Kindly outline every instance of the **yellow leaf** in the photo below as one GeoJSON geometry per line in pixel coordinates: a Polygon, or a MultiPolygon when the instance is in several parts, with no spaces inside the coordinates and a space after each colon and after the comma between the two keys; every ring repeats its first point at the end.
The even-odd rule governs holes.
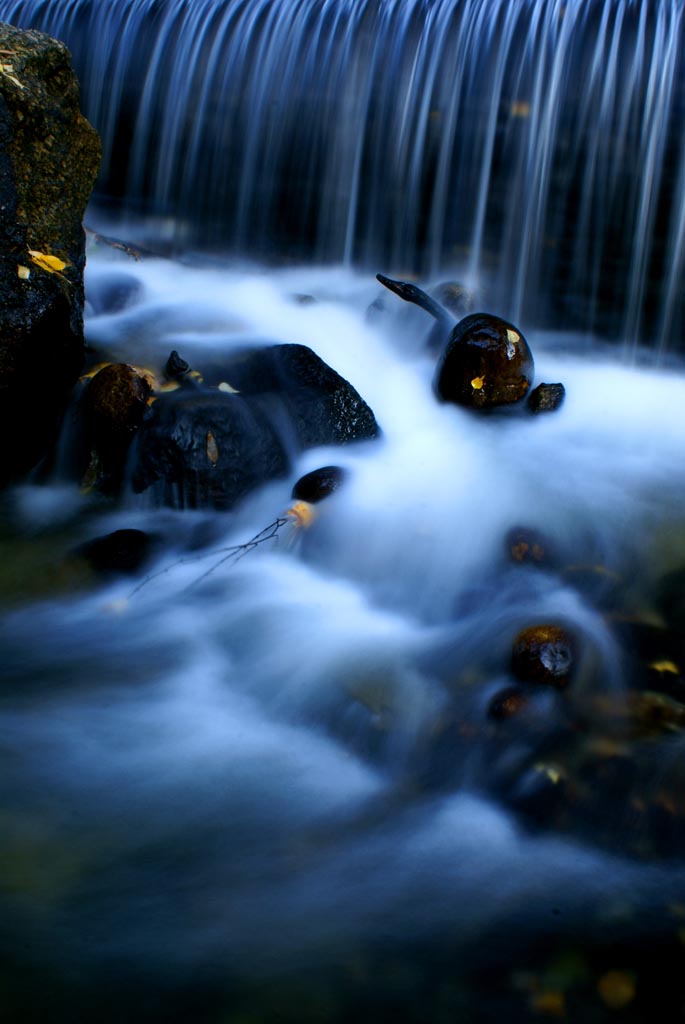
{"type": "Polygon", "coordinates": [[[476,390],[480,390],[484,387],[485,378],[482,376],[476,377],[471,380],[471,386],[476,390]]]}
{"type": "Polygon", "coordinates": [[[667,673],[677,675],[679,674],[679,670],[676,664],[669,660],[665,659],[663,660],[658,660],[650,664],[650,668],[660,673],[667,673]]]}
{"type": "Polygon", "coordinates": [[[15,69],[12,65],[4,63],[0,64],[0,73],[10,80],[20,89],[24,90],[25,87],[14,74],[15,69]]]}
{"type": "Polygon", "coordinates": [[[294,519],[296,527],[305,528],[311,525],[316,515],[316,511],[310,503],[305,501],[297,501],[286,511],[286,515],[294,519]]]}
{"type": "Polygon", "coordinates": [[[215,438],[212,432],[208,430],[206,437],[206,453],[208,458],[212,465],[216,465],[219,458],[219,449],[215,438]]]}
{"type": "Polygon", "coordinates": [[[17,268],[18,273],[18,277],[23,280],[28,280],[30,277],[30,269],[27,267],[19,264],[17,268]]]}
{"type": "Polygon", "coordinates": [[[50,273],[62,272],[68,264],[56,256],[29,249],[29,253],[33,262],[42,269],[50,273]]]}

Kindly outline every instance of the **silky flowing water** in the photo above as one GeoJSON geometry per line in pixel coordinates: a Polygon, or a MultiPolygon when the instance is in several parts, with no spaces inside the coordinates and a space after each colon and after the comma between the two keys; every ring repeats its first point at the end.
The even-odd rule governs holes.
{"type": "MultiPolygon", "coordinates": [[[[679,862],[634,853],[640,826],[629,803],[607,805],[603,839],[530,828],[497,797],[502,780],[528,778],[569,710],[600,691],[621,701],[623,657],[601,610],[561,574],[509,563],[503,538],[517,523],[541,529],[570,560],[621,573],[639,608],[640,590],[682,550],[684,424],[674,413],[685,399],[682,371],[626,367],[611,349],[578,353],[578,339],[560,334],[531,335],[540,380],[564,380],[569,395],[560,413],[544,416],[482,416],[436,403],[431,390],[434,359],[422,347],[427,325],[410,307],[368,311],[380,289],[372,277],[340,269],[203,266],[153,260],[124,267],[143,284],[138,300],[122,312],[87,317],[88,344],[115,358],[157,364],[176,347],[193,366],[200,354],[244,344],[245,338],[306,343],[352,381],[373,407],[384,432],[380,440],[301,454],[288,478],[263,488],[231,513],[162,510],[135,494],[113,508],[59,479],[59,457],[52,482],[18,486],[5,501],[5,528],[18,544],[46,542],[46,565],[71,562],[78,541],[122,527],[143,528],[163,541],[148,571],[103,585],[76,573],[56,597],[21,601],[6,611],[0,633],[4,681],[0,713],[4,948],[7,956],[78,984],[144,985],[147,991],[262,982],[251,1009],[260,1020],[272,986],[337,970],[328,998],[355,986],[376,957],[435,947],[471,967],[500,962],[503,946],[583,937],[591,943],[678,929],[672,911],[685,882],[679,862]],[[542,699],[532,733],[487,719],[488,702],[507,679],[511,639],[527,623],[551,620],[565,622],[583,641],[581,669],[569,696],[542,699]],[[332,461],[348,469],[347,485],[326,501],[308,531],[290,526],[236,563],[220,563],[222,547],[246,541],[285,510],[296,477],[332,461]],[[438,745],[439,724],[455,714],[462,731],[438,745]]],[[[90,291],[113,269],[108,256],[92,255],[87,270],[90,291]]],[[[677,735],[661,749],[654,779],[684,753],[677,735]]],[[[287,1013],[312,1013],[305,993],[287,1013]]],[[[384,980],[392,1002],[407,982],[384,980]]]]}
{"type": "Polygon", "coordinates": [[[197,369],[249,344],[298,343],[308,346],[355,387],[375,412],[382,434],[374,441],[294,453],[289,475],[261,487],[230,512],[195,509],[181,492],[170,509],[152,491],[106,500],[74,473],[74,417],[69,413],[50,459],[1,498],[0,973],[8,1019],[247,1022],[573,1020],[649,1020],[657,993],[677,1018],[685,904],[683,805],[685,742],[675,701],[636,717],[630,697],[659,678],[683,686],[672,651],[643,666],[624,630],[663,627],[663,580],[685,565],[685,368],[682,363],[683,175],[682,3],[600,1],[315,3],[0,0],[0,17],[66,38],[83,84],[85,109],[102,135],[106,162],[89,226],[160,254],[136,260],[91,239],[86,279],[88,359],[161,369],[173,349],[197,369]],[[437,403],[432,388],[436,359],[426,343],[432,320],[377,285],[375,272],[465,283],[479,307],[515,320],[535,353],[536,381],[564,382],[567,400],[555,414],[479,413],[437,403]],[[511,683],[511,644],[522,627],[560,622],[578,640],[578,668],[567,692],[540,688],[521,715],[498,719],[492,705],[511,683]],[[81,555],[84,542],[127,527],[153,537],[153,558],[135,574],[100,577],[81,555]],[[297,478],[330,463],[348,472],[306,529],[291,518],[239,559],[230,554],[286,513],[297,478]],[[537,532],[550,554],[539,564],[512,561],[509,537],[516,527],[537,532]],[[114,274],[130,278],[123,309],[101,301],[114,274]]]}

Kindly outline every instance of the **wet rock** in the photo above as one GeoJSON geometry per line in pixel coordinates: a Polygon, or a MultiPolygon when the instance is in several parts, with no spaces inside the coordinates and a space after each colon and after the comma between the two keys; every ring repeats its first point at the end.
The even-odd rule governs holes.
{"type": "Polygon", "coordinates": [[[107,574],[124,574],[137,572],[149,559],[154,546],[154,538],[147,533],[137,529],[121,529],[94,539],[82,545],[77,551],[96,571],[107,574]]]}
{"type": "Polygon", "coordinates": [[[473,311],[476,303],[476,296],[458,281],[445,281],[432,288],[430,293],[431,297],[441,304],[458,321],[473,311]]]}
{"type": "Polygon", "coordinates": [[[354,388],[310,349],[298,344],[281,344],[246,352],[226,365],[224,379],[243,396],[262,396],[276,419],[283,411],[293,428],[296,444],[303,449],[324,445],[339,444],[375,438],[379,433],[379,428],[371,409],[354,388]]]}
{"type": "Polygon", "coordinates": [[[487,717],[496,721],[502,721],[517,716],[527,706],[529,698],[524,689],[518,686],[510,686],[502,689],[492,697],[488,705],[487,717]]]}
{"type": "Polygon", "coordinates": [[[96,373],[90,381],[81,400],[83,412],[84,430],[89,457],[89,465],[81,468],[82,484],[110,494],[118,491],[122,483],[126,459],[131,442],[147,411],[147,401],[151,391],[150,383],[137,369],[127,364],[110,364],[96,373]]]}
{"type": "Polygon", "coordinates": [[[575,665],[575,641],[569,632],[560,626],[548,624],[540,624],[522,630],[515,638],[512,650],[511,669],[516,678],[525,682],[547,685],[562,689],[570,683],[575,665]]]}
{"type": "Polygon", "coordinates": [[[558,410],[564,402],[565,396],[565,389],[563,384],[559,383],[549,384],[545,383],[541,383],[531,392],[528,398],[527,404],[530,411],[535,414],[554,411],[558,410]]]}
{"type": "Polygon", "coordinates": [[[508,556],[514,563],[536,565],[540,566],[547,565],[553,562],[553,557],[548,539],[537,530],[527,527],[513,527],[508,532],[505,538],[505,550],[508,556]]]}
{"type": "Polygon", "coordinates": [[[176,350],[172,350],[165,366],[164,372],[166,377],[172,380],[178,380],[184,377],[190,370],[190,366],[188,362],[180,356],[176,350]]]}
{"type": "Polygon", "coordinates": [[[466,317],[453,328],[443,355],[439,362],[434,381],[434,390],[439,400],[473,408],[483,409],[516,403],[525,397],[531,385],[534,369],[533,357],[523,336],[513,324],[491,314],[477,313],[466,317]]]}
{"type": "Polygon", "coordinates": [[[129,442],[133,434],[141,424],[147,408],[147,401],[151,392],[150,382],[135,368],[128,364],[109,364],[93,376],[89,384],[86,396],[86,404],[93,431],[100,444],[118,446],[122,441],[129,442]]]}
{"type": "Polygon", "coordinates": [[[100,147],[97,135],[80,113],[78,88],[66,46],[36,31],[25,32],[0,23],[2,66],[0,77],[0,363],[0,433],[13,442],[4,445],[0,469],[0,485],[20,475],[38,461],[54,439],[58,423],[83,362],[83,326],[85,243],[82,220],[99,165],[100,147]]]}
{"type": "Polygon", "coordinates": [[[292,498],[314,504],[324,499],[337,490],[343,483],[347,475],[345,470],[337,466],[326,466],[304,475],[294,485],[291,496],[292,498]]]}
{"type": "Polygon", "coordinates": [[[253,489],[269,480],[286,475],[289,469],[289,461],[275,428],[258,404],[219,391],[182,389],[171,394],[162,396],[154,403],[137,435],[133,459],[132,482],[135,492],[142,492],[155,485],[160,503],[182,508],[214,507],[220,509],[230,509],[253,489]]]}
{"type": "Polygon", "coordinates": [[[144,293],[143,283],[132,274],[119,271],[110,271],[89,277],[87,281],[87,298],[93,313],[98,315],[119,313],[140,301],[144,293]]]}
{"type": "Polygon", "coordinates": [[[568,783],[564,772],[555,764],[538,763],[523,774],[511,793],[509,801],[514,810],[523,816],[529,825],[537,827],[547,827],[554,823],[563,807],[568,794],[568,783]]]}

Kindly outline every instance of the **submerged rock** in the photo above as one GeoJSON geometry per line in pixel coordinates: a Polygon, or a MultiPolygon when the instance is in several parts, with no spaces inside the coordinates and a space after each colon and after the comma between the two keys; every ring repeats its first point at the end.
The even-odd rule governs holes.
{"type": "Polygon", "coordinates": [[[465,317],[453,329],[438,365],[434,381],[434,391],[441,401],[479,409],[489,408],[516,403],[525,397],[531,385],[534,371],[534,361],[526,340],[518,329],[507,321],[488,313],[476,313],[465,317]]]}
{"type": "Polygon", "coordinates": [[[491,699],[488,705],[487,712],[488,718],[498,721],[506,720],[519,714],[527,705],[529,701],[529,696],[521,686],[508,686],[497,692],[491,699]]]}
{"type": "Polygon", "coordinates": [[[120,271],[109,271],[89,278],[87,282],[87,300],[94,314],[98,315],[118,313],[139,302],[144,293],[143,285],[139,278],[132,274],[120,271]]]}
{"type": "Polygon", "coordinates": [[[0,469],[0,485],[20,475],[37,462],[54,439],[56,428],[83,362],[83,326],[85,242],[82,220],[100,163],[100,144],[96,133],[80,113],[78,84],[72,69],[66,46],[37,31],[24,32],[0,23],[1,72],[0,77],[0,354],[0,432],[13,443],[4,445],[0,469]]]}
{"type": "MultiPolygon", "coordinates": [[[[476,296],[457,281],[446,281],[439,284],[431,290],[430,294],[457,322],[477,308],[476,296]]],[[[433,353],[441,352],[449,337],[450,330],[455,324],[449,324],[446,330],[444,322],[437,322],[431,329],[426,341],[426,348],[433,353]]]]}
{"type": "Polygon", "coordinates": [[[569,685],[575,667],[576,653],[575,640],[569,632],[560,626],[549,624],[542,624],[529,627],[519,632],[514,641],[512,651],[511,666],[514,676],[521,681],[552,686],[562,689],[569,685]]]}
{"type": "Polygon", "coordinates": [[[548,539],[540,532],[528,527],[512,527],[507,533],[505,539],[505,551],[512,562],[519,564],[525,564],[543,566],[549,566],[553,560],[553,556],[548,539]]]}
{"type": "Polygon", "coordinates": [[[274,427],[258,406],[237,396],[209,390],[181,390],[159,398],[152,407],[136,438],[132,479],[134,491],[141,492],[156,484],[162,503],[184,508],[214,507],[220,509],[231,508],[253,489],[269,480],[287,474],[289,467],[288,457],[274,427]]]}
{"type": "Polygon", "coordinates": [[[92,539],[81,546],[77,553],[89,563],[97,572],[119,574],[134,573],[140,569],[150,557],[155,540],[146,532],[136,529],[120,529],[106,535],[92,539]]]}

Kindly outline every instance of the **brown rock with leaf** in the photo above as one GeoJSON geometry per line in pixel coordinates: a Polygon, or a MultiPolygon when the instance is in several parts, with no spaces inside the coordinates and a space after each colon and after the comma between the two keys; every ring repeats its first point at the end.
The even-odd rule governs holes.
{"type": "Polygon", "coordinates": [[[0,432],[3,437],[0,484],[4,484],[30,469],[41,457],[52,440],[71,387],[79,373],[83,355],[83,273],[85,262],[85,238],[81,221],[101,162],[99,136],[80,113],[78,85],[66,46],[39,32],[20,30],[0,22],[0,432]]]}

